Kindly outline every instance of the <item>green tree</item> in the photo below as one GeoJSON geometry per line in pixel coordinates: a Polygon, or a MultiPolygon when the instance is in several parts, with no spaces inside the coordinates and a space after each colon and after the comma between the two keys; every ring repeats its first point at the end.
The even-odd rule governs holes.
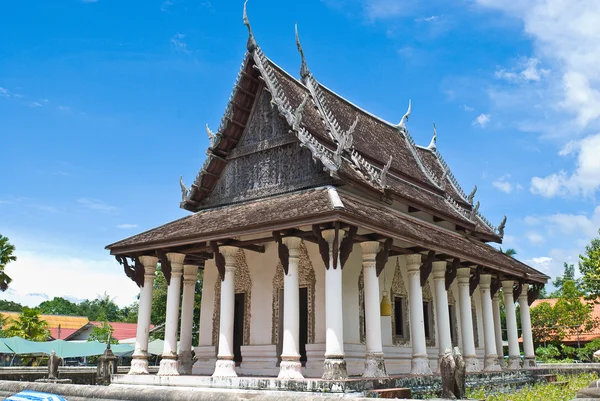
{"type": "Polygon", "coordinates": [[[23,308],[24,307],[20,304],[12,301],[4,300],[0,300],[0,311],[11,312],[21,312],[23,308]]]}
{"type": "Polygon", "coordinates": [[[576,296],[582,296],[583,294],[579,280],[575,279],[575,265],[564,262],[564,271],[562,276],[558,276],[552,281],[552,285],[557,289],[550,293],[550,298],[561,298],[563,291],[563,287],[567,281],[574,283],[574,287],[577,291],[578,295],[576,296]]]}
{"type": "Polygon", "coordinates": [[[13,254],[15,251],[15,247],[11,244],[9,242],[8,238],[3,236],[0,233],[0,291],[6,291],[9,285],[12,280],[5,272],[5,268],[8,263],[16,261],[18,259],[13,254]]]}
{"type": "Polygon", "coordinates": [[[118,306],[110,296],[106,292],[102,295],[99,295],[95,300],[85,300],[79,304],[81,316],[87,316],[90,321],[100,321],[104,320],[113,321],[121,321],[121,312],[118,306]]]}
{"type": "Polygon", "coordinates": [[[118,340],[112,336],[113,331],[114,333],[114,329],[107,321],[103,321],[99,327],[97,326],[93,329],[89,337],[88,336],[88,341],[97,341],[103,343],[107,343],[110,333],[110,344],[118,344],[118,340]]]}
{"type": "Polygon", "coordinates": [[[579,255],[579,270],[582,275],[581,284],[583,291],[587,294],[589,299],[597,299],[600,295],[600,238],[596,237],[585,248],[585,252],[583,255],[579,255]]]}
{"type": "Polygon", "coordinates": [[[502,249],[502,247],[500,247],[499,250],[506,255],[511,257],[515,257],[517,255],[517,251],[513,248],[509,248],[505,250],[502,249]]]}
{"type": "Polygon", "coordinates": [[[79,305],[64,298],[60,297],[55,297],[51,300],[44,301],[38,305],[41,314],[59,315],[74,316],[81,316],[81,309],[79,305]]]}
{"type": "Polygon", "coordinates": [[[50,335],[50,331],[48,329],[48,323],[40,318],[40,311],[36,308],[24,307],[22,312],[17,319],[14,319],[8,323],[9,327],[4,330],[7,337],[17,336],[28,340],[37,341],[46,341],[50,335]]]}

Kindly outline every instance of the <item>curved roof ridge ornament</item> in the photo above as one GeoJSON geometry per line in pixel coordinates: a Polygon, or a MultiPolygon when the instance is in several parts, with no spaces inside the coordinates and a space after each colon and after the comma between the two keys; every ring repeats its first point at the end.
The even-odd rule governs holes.
{"type": "Polygon", "coordinates": [[[507,220],[507,216],[505,214],[500,224],[497,229],[498,230],[498,234],[502,239],[504,236],[504,232],[507,220]]]}
{"type": "Polygon", "coordinates": [[[243,21],[244,25],[248,28],[249,34],[249,35],[247,43],[247,48],[249,52],[253,52],[258,46],[253,34],[253,33],[247,14],[247,6],[248,0],[244,1],[243,17],[243,21]]]}
{"type": "Polygon", "coordinates": [[[180,186],[182,194],[182,202],[184,202],[189,199],[188,198],[189,194],[189,190],[186,186],[183,180],[182,176],[180,176],[180,186]]]}
{"type": "Polygon", "coordinates": [[[411,113],[412,106],[411,105],[411,99],[409,99],[408,107],[407,111],[404,115],[400,121],[396,126],[398,129],[403,130],[407,130],[406,123],[408,120],[411,113]]]}
{"type": "Polygon", "coordinates": [[[478,187],[477,189],[477,185],[475,185],[474,188],[470,194],[469,194],[467,199],[469,203],[473,206],[475,194],[476,194],[478,187]]]}
{"type": "Polygon", "coordinates": [[[473,220],[473,222],[478,215],[479,210],[480,206],[480,202],[479,200],[471,212],[470,216],[470,220],[473,220]]]}
{"type": "Polygon", "coordinates": [[[216,136],[212,130],[209,127],[208,122],[206,125],[206,132],[209,139],[209,148],[213,148],[215,144],[216,136]]]}
{"type": "Polygon", "coordinates": [[[299,52],[301,56],[301,63],[300,74],[302,82],[305,83],[306,80],[310,74],[305,58],[305,57],[302,46],[299,39],[298,26],[296,22],[295,27],[295,35],[296,45],[299,52]]]}
{"type": "Polygon", "coordinates": [[[387,187],[388,181],[388,177],[389,169],[390,169],[393,158],[390,154],[390,157],[388,161],[384,167],[382,169],[379,182],[381,186],[384,191],[387,187]]]}
{"type": "Polygon", "coordinates": [[[433,136],[431,141],[427,149],[434,151],[436,150],[437,135],[437,131],[435,121],[433,124],[433,136]]]}

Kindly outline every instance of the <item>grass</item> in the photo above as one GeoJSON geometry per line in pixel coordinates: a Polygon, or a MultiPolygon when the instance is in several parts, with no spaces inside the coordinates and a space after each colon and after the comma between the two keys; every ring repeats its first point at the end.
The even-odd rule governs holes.
{"type": "Polygon", "coordinates": [[[527,386],[513,392],[500,394],[490,394],[490,389],[483,387],[472,390],[467,390],[467,398],[471,398],[489,401],[536,401],[540,400],[547,401],[571,401],[575,396],[578,390],[588,386],[591,382],[598,379],[598,375],[594,373],[590,374],[586,374],[567,376],[561,375],[557,375],[557,382],[567,381],[569,383],[565,387],[549,383],[539,383],[532,386],[527,386]]]}

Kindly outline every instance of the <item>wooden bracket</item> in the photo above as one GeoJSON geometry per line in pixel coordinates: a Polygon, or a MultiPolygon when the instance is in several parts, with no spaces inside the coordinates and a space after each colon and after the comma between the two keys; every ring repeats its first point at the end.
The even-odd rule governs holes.
{"type": "Polygon", "coordinates": [[[339,246],[340,248],[339,239],[340,227],[340,223],[341,222],[337,221],[334,224],[334,233],[333,250],[332,254],[333,264],[332,262],[333,269],[337,269],[338,260],[339,256],[339,246]]]}
{"type": "Polygon", "coordinates": [[[523,283],[520,279],[515,286],[513,288],[513,300],[516,302],[521,294],[522,292],[522,285],[523,283]]]}
{"type": "Polygon", "coordinates": [[[390,251],[392,247],[393,239],[388,237],[383,244],[383,246],[377,254],[376,257],[376,273],[378,277],[384,269],[389,257],[390,251]]]}
{"type": "Polygon", "coordinates": [[[482,266],[477,266],[477,267],[474,274],[470,277],[469,286],[469,290],[470,296],[472,296],[480,281],[480,276],[482,272],[483,268],[482,266]]]}
{"type": "Polygon", "coordinates": [[[501,287],[501,281],[499,273],[492,281],[490,289],[491,295],[491,297],[494,297],[501,287]]]}
{"type": "Polygon", "coordinates": [[[544,284],[538,284],[533,284],[531,288],[529,289],[527,294],[528,300],[528,305],[531,306],[531,305],[539,296],[540,291],[544,288],[544,284]]]}
{"type": "Polygon", "coordinates": [[[156,254],[161,264],[161,270],[166,280],[168,285],[170,285],[171,277],[171,265],[165,252],[161,250],[156,250],[156,254]]]}
{"type": "Polygon", "coordinates": [[[138,283],[135,278],[135,268],[130,266],[127,259],[127,256],[115,255],[115,259],[122,265],[126,276],[136,283],[140,287],[141,287],[138,283]]]}
{"type": "Polygon", "coordinates": [[[313,225],[312,228],[313,233],[316,238],[319,249],[320,254],[326,269],[329,269],[329,245],[327,241],[323,238],[321,228],[317,225],[313,225]]]}
{"type": "Polygon", "coordinates": [[[451,285],[455,279],[457,275],[457,270],[460,264],[460,259],[458,258],[454,258],[451,264],[447,268],[445,278],[445,287],[447,291],[449,290],[451,285]]]}
{"type": "Polygon", "coordinates": [[[420,281],[421,287],[424,287],[426,283],[428,278],[432,271],[432,264],[434,260],[435,256],[435,251],[429,251],[425,262],[421,267],[420,270],[420,281]]]}
{"type": "Polygon", "coordinates": [[[346,237],[342,241],[340,247],[340,262],[342,270],[352,250],[358,229],[359,228],[355,226],[351,226],[348,231],[346,237]]]}
{"type": "Polygon", "coordinates": [[[287,275],[289,268],[289,250],[287,246],[283,243],[281,233],[278,231],[274,231],[272,235],[278,245],[278,255],[284,271],[284,274],[287,275]]]}
{"type": "Polygon", "coordinates": [[[211,240],[210,245],[218,272],[222,282],[225,278],[225,259],[223,255],[219,252],[219,247],[217,243],[218,242],[212,241],[211,240]]]}
{"type": "Polygon", "coordinates": [[[145,268],[138,257],[136,257],[132,260],[134,260],[134,277],[133,279],[140,289],[144,286],[144,280],[145,268]]]}

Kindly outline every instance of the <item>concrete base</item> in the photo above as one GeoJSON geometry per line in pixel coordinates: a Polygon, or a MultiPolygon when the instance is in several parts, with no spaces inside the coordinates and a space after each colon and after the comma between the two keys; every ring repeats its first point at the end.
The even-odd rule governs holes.
{"type": "Polygon", "coordinates": [[[496,355],[492,355],[494,356],[485,357],[484,362],[484,371],[487,372],[493,372],[502,371],[502,367],[498,364],[498,358],[496,355]]]}
{"type": "Polygon", "coordinates": [[[178,356],[179,364],[179,374],[182,375],[188,375],[192,374],[192,369],[193,363],[191,351],[182,351],[182,353],[178,356]]]}
{"type": "Polygon", "coordinates": [[[38,379],[34,381],[38,383],[43,383],[62,384],[72,384],[72,380],[70,379],[38,379]]]}
{"type": "Polygon", "coordinates": [[[388,377],[386,370],[383,353],[371,353],[365,355],[365,369],[362,377],[369,378],[377,378],[388,377]]]}
{"type": "Polygon", "coordinates": [[[324,367],[324,372],[322,378],[324,380],[340,380],[347,379],[348,377],[346,362],[343,358],[339,359],[326,358],[323,365],[324,367]]]}
{"type": "Polygon", "coordinates": [[[128,374],[133,375],[149,375],[148,366],[148,360],[146,355],[133,355],[133,358],[131,362],[131,367],[128,374]]]}
{"type": "Polygon", "coordinates": [[[300,357],[284,357],[290,359],[284,360],[283,355],[280,364],[280,370],[277,378],[285,380],[286,379],[303,379],[304,377],[302,374],[302,365],[300,361],[300,357]]]}
{"type": "Polygon", "coordinates": [[[466,367],[466,372],[470,373],[475,372],[479,372],[480,370],[479,365],[479,361],[477,357],[478,356],[472,355],[474,356],[465,356],[467,355],[463,356],[463,357],[466,367]]]}
{"type": "Polygon", "coordinates": [[[216,378],[223,377],[237,377],[237,374],[235,370],[235,363],[233,360],[217,359],[215,366],[215,370],[212,376],[216,378]]]}
{"type": "Polygon", "coordinates": [[[508,365],[508,369],[511,370],[517,370],[521,368],[521,363],[520,356],[509,356],[508,365]]]}
{"type": "Polygon", "coordinates": [[[161,360],[159,370],[157,374],[159,376],[179,376],[179,364],[177,359],[168,358],[164,358],[161,360]]]}
{"type": "Polygon", "coordinates": [[[429,360],[427,356],[413,356],[411,363],[411,374],[416,375],[431,375],[432,371],[429,364],[429,360]]]}
{"type": "Polygon", "coordinates": [[[536,366],[536,364],[535,357],[525,357],[524,360],[523,365],[523,369],[528,369],[535,368],[536,366]]]}
{"type": "Polygon", "coordinates": [[[503,356],[499,356],[498,359],[498,363],[502,370],[505,370],[506,368],[506,362],[503,356]]]}

